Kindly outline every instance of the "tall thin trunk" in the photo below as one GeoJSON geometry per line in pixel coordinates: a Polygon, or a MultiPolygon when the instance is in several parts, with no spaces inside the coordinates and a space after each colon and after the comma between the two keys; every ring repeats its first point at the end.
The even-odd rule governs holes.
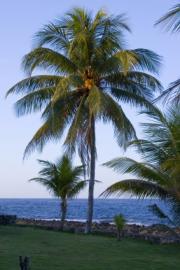
{"type": "Polygon", "coordinates": [[[85,232],[88,233],[90,233],[92,229],[93,212],[94,200],[94,191],[95,173],[95,163],[96,155],[95,138],[95,121],[94,117],[92,117],[91,122],[91,141],[90,158],[90,178],[89,183],[88,200],[88,204],[87,219],[85,232]]]}
{"type": "Polygon", "coordinates": [[[67,207],[67,203],[66,199],[63,199],[61,202],[60,206],[61,208],[61,224],[60,229],[63,230],[64,228],[64,222],[66,217],[67,207]]]}

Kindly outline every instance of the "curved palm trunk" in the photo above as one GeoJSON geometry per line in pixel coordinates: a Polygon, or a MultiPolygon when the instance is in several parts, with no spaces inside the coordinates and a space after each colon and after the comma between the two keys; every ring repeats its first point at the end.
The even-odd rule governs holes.
{"type": "Polygon", "coordinates": [[[60,229],[63,230],[64,228],[64,222],[66,217],[67,207],[67,203],[66,199],[63,199],[61,202],[60,206],[61,208],[61,222],[60,229]]]}
{"type": "Polygon", "coordinates": [[[88,204],[87,219],[85,232],[88,233],[90,233],[92,229],[93,212],[94,200],[94,191],[95,173],[95,162],[96,156],[95,139],[95,122],[94,117],[92,117],[91,122],[91,142],[90,159],[90,178],[89,183],[88,200],[88,204]]]}

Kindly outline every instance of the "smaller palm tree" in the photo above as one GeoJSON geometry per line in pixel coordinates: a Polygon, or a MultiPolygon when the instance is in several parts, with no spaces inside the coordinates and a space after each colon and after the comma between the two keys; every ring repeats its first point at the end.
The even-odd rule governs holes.
{"type": "Polygon", "coordinates": [[[81,166],[73,167],[71,160],[65,154],[62,158],[55,163],[43,160],[38,160],[38,161],[43,167],[39,172],[39,177],[33,178],[28,181],[35,181],[43,185],[58,198],[61,199],[60,207],[61,217],[61,229],[63,230],[65,218],[66,218],[67,208],[67,203],[68,199],[72,199],[73,198],[86,186],[86,182],[85,180],[81,180],[80,178],[83,174],[83,166],[81,166]]]}
{"type": "Polygon", "coordinates": [[[120,241],[123,235],[123,229],[126,223],[126,221],[123,215],[122,214],[118,214],[120,215],[116,215],[114,218],[114,220],[117,230],[117,240],[120,241]]]}

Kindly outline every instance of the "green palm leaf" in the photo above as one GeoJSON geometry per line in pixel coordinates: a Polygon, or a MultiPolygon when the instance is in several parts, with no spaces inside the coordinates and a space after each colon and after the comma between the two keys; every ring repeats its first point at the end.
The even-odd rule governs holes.
{"type": "Polygon", "coordinates": [[[50,87],[55,87],[59,83],[62,78],[62,77],[54,75],[37,75],[39,76],[35,76],[29,77],[21,81],[16,84],[11,88],[9,90],[6,95],[7,96],[11,94],[22,94],[24,95],[43,88],[50,87]]]}
{"type": "Polygon", "coordinates": [[[55,51],[48,48],[38,48],[36,49],[35,49],[24,57],[22,64],[23,67],[25,71],[29,74],[31,74],[35,68],[41,68],[46,69],[55,73],[55,74],[68,73],[74,72],[77,68],[75,64],[69,59],[65,56],[55,51]]]}
{"type": "Polygon", "coordinates": [[[167,89],[162,92],[162,94],[154,101],[159,101],[161,98],[166,105],[169,102],[175,103],[178,107],[180,103],[180,79],[177,79],[177,80],[171,83],[167,89]]]}
{"type": "Polygon", "coordinates": [[[49,102],[55,91],[55,87],[48,87],[46,88],[40,89],[30,93],[18,100],[15,104],[15,109],[18,117],[19,116],[20,116],[34,112],[40,111],[49,104],[49,102]]]}
{"type": "Polygon", "coordinates": [[[146,163],[138,162],[132,159],[124,157],[125,158],[121,157],[123,158],[118,158],[104,164],[106,166],[110,168],[112,168],[116,171],[125,174],[132,174],[137,177],[143,180],[147,180],[153,182],[164,185],[166,185],[169,180],[168,177],[168,175],[166,175],[161,171],[157,168],[151,164],[146,163]]]}
{"type": "Polygon", "coordinates": [[[178,2],[178,4],[172,7],[168,12],[168,13],[161,17],[155,24],[156,25],[162,24],[167,30],[172,32],[172,33],[180,31],[180,5],[178,2]]]}
{"type": "Polygon", "coordinates": [[[167,191],[159,185],[155,183],[149,181],[145,181],[140,179],[125,179],[127,180],[123,180],[116,183],[107,188],[100,196],[104,196],[106,197],[112,195],[120,196],[121,195],[124,193],[129,193],[132,195],[140,197],[138,198],[153,197],[159,197],[162,199],[168,198],[169,195],[167,191]]]}

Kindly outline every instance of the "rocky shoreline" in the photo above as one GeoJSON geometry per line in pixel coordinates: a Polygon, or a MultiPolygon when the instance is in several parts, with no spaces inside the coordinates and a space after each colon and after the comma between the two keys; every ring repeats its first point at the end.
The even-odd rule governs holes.
{"type": "MultiPolygon", "coordinates": [[[[169,243],[180,243],[180,227],[175,228],[171,228],[167,226],[160,224],[153,225],[149,226],[138,225],[134,224],[126,224],[123,230],[123,237],[129,237],[137,239],[141,239],[149,241],[152,243],[158,243],[162,244],[169,243]]],[[[45,220],[25,219],[17,219],[16,222],[17,225],[26,226],[35,226],[46,229],[55,230],[59,230],[61,224],[60,221],[54,220],[45,220]]],[[[99,223],[93,222],[92,232],[96,234],[100,234],[112,236],[116,236],[116,229],[115,225],[110,223],[104,222],[99,223]]],[[[64,231],[68,232],[77,233],[84,233],[85,227],[85,223],[77,221],[65,221],[64,227],[64,231]]]]}

